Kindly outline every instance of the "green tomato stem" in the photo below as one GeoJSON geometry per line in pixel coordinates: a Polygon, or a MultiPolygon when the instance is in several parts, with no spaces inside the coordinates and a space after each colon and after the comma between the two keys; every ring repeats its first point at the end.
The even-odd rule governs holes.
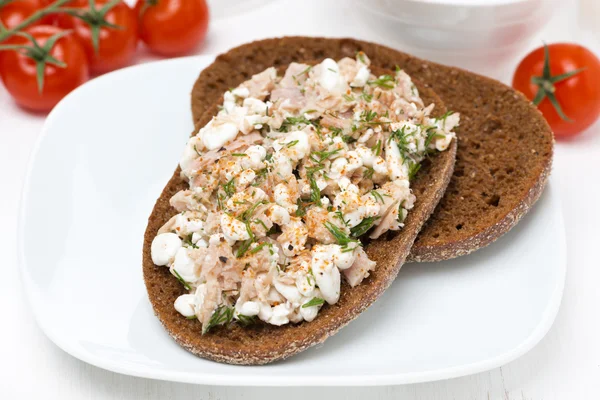
{"type": "Polygon", "coordinates": [[[0,30],[0,42],[4,41],[18,32],[26,28],[35,22],[47,15],[57,12],[61,6],[73,0],[58,0],[53,3],[45,8],[37,11],[17,25],[13,28],[9,29],[0,30]]]}
{"type": "Polygon", "coordinates": [[[542,76],[535,76],[531,77],[531,83],[535,84],[538,88],[536,95],[532,102],[537,106],[546,98],[548,99],[560,118],[568,122],[572,121],[563,111],[555,95],[556,88],[555,88],[554,84],[570,78],[585,70],[585,68],[581,68],[558,75],[552,75],[550,68],[550,55],[548,46],[544,43],[544,62],[542,76]]]}

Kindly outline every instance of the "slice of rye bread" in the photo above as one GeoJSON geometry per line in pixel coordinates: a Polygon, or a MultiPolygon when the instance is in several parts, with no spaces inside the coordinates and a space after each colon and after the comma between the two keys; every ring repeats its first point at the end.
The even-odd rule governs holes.
{"type": "MultiPolygon", "coordinates": [[[[365,249],[370,258],[377,263],[375,270],[357,287],[351,288],[343,281],[340,300],[334,305],[325,305],[315,320],[309,323],[289,324],[279,327],[262,323],[258,323],[246,328],[233,324],[227,328],[221,326],[202,336],[200,321],[186,319],[175,310],[173,303],[178,296],[185,293],[183,286],[170,273],[168,268],[154,265],[151,258],[151,243],[159,228],[171,217],[178,212],[169,205],[169,199],[178,191],[189,186],[180,177],[180,168],[177,169],[156,203],[149,220],[144,239],[143,258],[143,270],[145,283],[154,311],[168,332],[182,347],[196,355],[216,361],[233,364],[254,365],[263,364],[286,358],[324,341],[355,318],[376,300],[392,282],[398,273],[417,235],[441,198],[452,174],[456,152],[456,139],[447,150],[434,155],[424,161],[421,169],[411,184],[417,199],[414,208],[409,212],[402,231],[392,232],[368,243],[365,249]]],[[[441,100],[432,91],[415,80],[425,104],[436,103],[433,116],[440,116],[447,112],[441,100]]],[[[223,97],[216,101],[198,121],[197,127],[203,126],[216,114],[223,97]]],[[[391,72],[379,69],[380,74],[391,72]]]]}
{"type": "Polygon", "coordinates": [[[551,168],[553,152],[553,133],[539,111],[521,94],[497,81],[462,70],[425,61],[380,45],[352,39],[331,39],[308,37],[284,37],[253,42],[233,49],[217,57],[216,61],[202,72],[192,91],[192,109],[194,121],[198,120],[205,110],[229,88],[237,85],[268,66],[327,58],[355,57],[357,51],[362,50],[370,57],[373,65],[389,69],[397,65],[435,91],[441,98],[448,109],[462,114],[458,131],[458,151],[454,175],[442,200],[416,240],[408,259],[414,261],[440,261],[467,254],[489,244],[511,229],[537,200],[543,191],[551,168]]]}

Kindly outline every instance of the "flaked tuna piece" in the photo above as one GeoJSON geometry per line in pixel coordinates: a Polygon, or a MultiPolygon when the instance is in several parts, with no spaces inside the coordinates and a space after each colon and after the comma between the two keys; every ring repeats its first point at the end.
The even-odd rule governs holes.
{"type": "Polygon", "coordinates": [[[410,102],[415,103],[421,109],[424,105],[422,100],[420,97],[419,92],[417,88],[412,81],[411,77],[407,73],[401,70],[396,73],[396,80],[398,85],[392,90],[410,102]]]}
{"type": "Polygon", "coordinates": [[[189,190],[183,190],[176,193],[170,200],[170,205],[178,211],[180,212],[185,211],[190,211],[197,210],[201,205],[194,197],[193,191],[189,190]]]}
{"type": "MultiPolygon", "coordinates": [[[[372,239],[376,239],[389,230],[399,230],[398,213],[397,209],[400,201],[394,201],[389,204],[382,215],[380,221],[376,226],[372,232],[369,237],[372,239]]],[[[384,209],[384,207],[381,208],[384,209]]]]}
{"type": "Polygon", "coordinates": [[[222,147],[224,148],[208,151],[192,161],[188,169],[190,171],[200,171],[204,169],[208,166],[215,163],[223,156],[224,152],[230,152],[239,151],[263,140],[262,136],[258,132],[254,132],[247,135],[239,135],[236,140],[222,147]]]}
{"type": "Polygon", "coordinates": [[[342,96],[332,95],[326,94],[326,95],[318,99],[315,104],[316,105],[316,109],[322,112],[326,110],[331,111],[345,111],[348,107],[344,100],[342,96]]]}
{"type": "Polygon", "coordinates": [[[325,209],[318,207],[313,207],[306,212],[305,222],[308,232],[308,236],[324,244],[331,244],[336,242],[333,236],[326,227],[324,223],[329,222],[329,213],[325,209]]]}
{"type": "Polygon", "coordinates": [[[258,295],[255,286],[255,282],[256,274],[252,268],[249,268],[242,272],[242,280],[240,288],[240,296],[238,301],[244,302],[254,298],[258,295]]]}
{"type": "Polygon", "coordinates": [[[159,235],[163,233],[171,232],[174,230],[177,216],[179,214],[177,214],[172,217],[158,230],[157,235],[159,235]]]}
{"type": "Polygon", "coordinates": [[[339,118],[326,114],[321,120],[321,125],[327,127],[331,128],[331,127],[344,130],[350,130],[352,121],[349,119],[345,119],[339,118]]]}
{"type": "Polygon", "coordinates": [[[295,87],[289,87],[285,88],[279,88],[272,91],[270,101],[274,103],[278,102],[278,108],[282,110],[291,111],[296,111],[300,110],[304,108],[306,104],[306,100],[299,88],[295,87]]]}
{"type": "Polygon", "coordinates": [[[258,74],[253,75],[251,79],[243,83],[242,83],[241,87],[246,87],[249,91],[249,97],[253,97],[264,101],[269,94],[275,87],[275,80],[277,75],[275,67],[271,67],[258,74]]]}
{"type": "Polygon", "coordinates": [[[193,188],[202,188],[202,192],[196,192],[195,194],[196,198],[204,202],[209,201],[212,192],[216,189],[218,185],[218,181],[211,175],[205,173],[201,173],[192,179],[190,186],[193,188]]]}
{"type": "Polygon", "coordinates": [[[351,267],[342,271],[345,278],[351,287],[354,287],[361,283],[363,280],[369,276],[370,271],[374,269],[376,265],[376,262],[370,260],[365,252],[361,246],[356,251],[356,257],[354,262],[351,267]]]}
{"type": "Polygon", "coordinates": [[[308,72],[311,67],[306,64],[296,63],[292,62],[289,66],[286,71],[284,76],[280,82],[279,85],[284,88],[296,87],[304,83],[308,77],[308,72]]]}
{"type": "Polygon", "coordinates": [[[290,257],[294,256],[305,249],[308,233],[305,225],[299,217],[291,217],[289,224],[284,225],[281,227],[282,233],[277,239],[281,246],[283,252],[286,256],[290,257]]]}
{"type": "Polygon", "coordinates": [[[219,232],[220,226],[220,222],[221,214],[219,213],[209,213],[205,221],[203,226],[205,234],[207,235],[211,235],[219,232]]]}
{"type": "Polygon", "coordinates": [[[398,219],[399,213],[399,208],[400,204],[403,204],[404,208],[409,209],[413,207],[415,197],[410,191],[408,185],[404,187],[393,182],[387,182],[379,191],[386,194],[381,197],[383,200],[383,204],[380,208],[380,219],[377,225],[370,235],[370,239],[376,239],[389,230],[398,230],[402,225],[398,219]]]}
{"type": "Polygon", "coordinates": [[[258,142],[262,141],[262,136],[258,132],[254,132],[247,135],[239,136],[238,135],[238,139],[224,146],[226,151],[235,151],[245,147],[248,147],[258,142]]]}
{"type": "MultiPolygon", "coordinates": [[[[230,246],[224,243],[223,243],[215,247],[217,258],[217,263],[221,269],[220,278],[222,281],[222,290],[236,290],[238,287],[238,283],[241,282],[242,277],[242,273],[245,267],[245,264],[241,263],[234,255],[230,246]]],[[[212,246],[208,248],[208,252],[212,251],[212,246]]]]}
{"type": "Polygon", "coordinates": [[[360,66],[355,60],[348,57],[346,57],[338,61],[338,65],[339,67],[340,73],[344,78],[348,82],[352,82],[356,76],[359,70],[360,66]]]}
{"type": "Polygon", "coordinates": [[[204,285],[200,285],[197,290],[196,296],[201,298],[202,302],[199,302],[196,312],[196,316],[203,326],[206,326],[210,320],[214,310],[221,304],[222,298],[222,291],[217,280],[209,281],[204,285]],[[198,291],[203,292],[203,296],[198,296],[198,291]]]}
{"type": "Polygon", "coordinates": [[[266,236],[267,232],[272,228],[273,222],[264,214],[270,206],[267,205],[257,206],[253,216],[251,217],[251,221],[250,225],[253,232],[257,238],[261,238],[266,236]]]}

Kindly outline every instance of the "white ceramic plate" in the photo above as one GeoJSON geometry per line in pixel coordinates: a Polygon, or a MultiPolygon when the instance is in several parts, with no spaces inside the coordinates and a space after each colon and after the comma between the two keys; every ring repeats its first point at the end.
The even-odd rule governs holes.
{"type": "Polygon", "coordinates": [[[243,367],[218,364],[192,356],[173,342],[154,316],[143,284],[141,262],[142,241],[148,215],[175,167],[192,126],[189,108],[189,91],[198,73],[213,57],[196,57],[165,61],[133,67],[97,78],[69,95],[48,117],[27,173],[20,218],[19,247],[23,283],[37,321],[49,338],[70,354],[96,366],[125,374],[176,381],[226,385],[365,385],[396,384],[442,379],[473,373],[499,366],[527,352],[542,338],[552,324],[560,302],[565,274],[566,252],[560,205],[551,183],[537,206],[516,228],[493,245],[470,256],[437,264],[406,265],[388,292],[363,315],[324,344],[283,362],[261,367],[243,367]]]}

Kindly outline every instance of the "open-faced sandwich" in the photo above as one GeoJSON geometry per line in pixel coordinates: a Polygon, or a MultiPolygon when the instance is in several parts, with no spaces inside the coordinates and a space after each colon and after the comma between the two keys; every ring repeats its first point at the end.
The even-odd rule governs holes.
{"type": "Polygon", "coordinates": [[[285,358],[324,341],[373,303],[393,281],[405,259],[433,261],[457,257],[487,245],[512,228],[541,195],[552,163],[553,135],[543,117],[525,97],[499,82],[462,70],[431,63],[376,44],[350,39],[290,37],[251,42],[221,55],[200,75],[192,91],[192,110],[197,129],[187,145],[181,163],[158,200],[149,219],[144,246],[144,277],[154,311],[171,336],[188,351],[208,359],[237,364],[262,364],[285,358]]]}
{"type": "Polygon", "coordinates": [[[350,57],[267,67],[224,93],[198,121],[198,131],[189,139],[178,168],[153,210],[145,236],[144,259],[145,279],[153,306],[168,331],[181,345],[196,354],[219,361],[242,364],[260,364],[284,358],[325,340],[376,300],[395,278],[416,236],[441,197],[452,173],[456,148],[454,129],[459,125],[460,115],[447,110],[433,92],[415,81],[402,69],[386,70],[373,66],[364,51],[350,57]]]}

